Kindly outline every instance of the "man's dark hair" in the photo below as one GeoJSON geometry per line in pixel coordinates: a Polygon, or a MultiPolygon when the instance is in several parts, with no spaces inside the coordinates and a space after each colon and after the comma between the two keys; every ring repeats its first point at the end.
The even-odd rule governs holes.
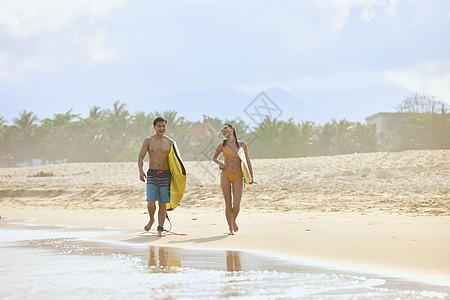
{"type": "Polygon", "coordinates": [[[155,125],[159,122],[165,122],[167,125],[167,120],[165,118],[161,117],[157,117],[153,122],[153,126],[157,126],[155,125]]]}

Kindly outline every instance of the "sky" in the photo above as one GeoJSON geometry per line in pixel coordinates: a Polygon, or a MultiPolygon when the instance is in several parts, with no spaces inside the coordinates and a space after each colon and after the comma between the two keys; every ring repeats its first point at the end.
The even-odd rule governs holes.
{"type": "Polygon", "coordinates": [[[142,0],[0,0],[0,116],[10,124],[24,110],[34,112],[41,120],[69,110],[86,118],[94,105],[111,110],[115,101],[123,102],[130,113],[174,110],[191,121],[202,121],[204,115],[232,120],[246,113],[246,108],[263,92],[280,108],[284,116],[300,121],[302,111],[312,117],[306,107],[313,107],[318,116],[313,121],[322,121],[333,118],[359,121],[380,111],[393,111],[402,100],[416,92],[434,95],[441,101],[450,102],[450,2],[446,0],[350,0],[260,1],[170,0],[164,1],[142,0]]]}

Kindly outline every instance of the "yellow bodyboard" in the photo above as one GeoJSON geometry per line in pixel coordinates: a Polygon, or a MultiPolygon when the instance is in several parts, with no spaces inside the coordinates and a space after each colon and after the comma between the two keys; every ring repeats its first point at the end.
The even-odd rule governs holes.
{"type": "Polygon", "coordinates": [[[169,167],[171,173],[170,194],[170,203],[167,203],[166,206],[168,211],[174,210],[180,203],[184,194],[186,186],[186,172],[184,164],[182,160],[175,142],[174,142],[170,150],[168,159],[169,167]]]}

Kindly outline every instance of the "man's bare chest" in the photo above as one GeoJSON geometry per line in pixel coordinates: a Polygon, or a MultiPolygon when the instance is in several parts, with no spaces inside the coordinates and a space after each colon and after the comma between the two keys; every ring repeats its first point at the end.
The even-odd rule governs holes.
{"type": "Polygon", "coordinates": [[[149,152],[154,153],[159,153],[168,154],[170,150],[170,145],[168,142],[162,141],[156,141],[149,144],[149,152]]]}

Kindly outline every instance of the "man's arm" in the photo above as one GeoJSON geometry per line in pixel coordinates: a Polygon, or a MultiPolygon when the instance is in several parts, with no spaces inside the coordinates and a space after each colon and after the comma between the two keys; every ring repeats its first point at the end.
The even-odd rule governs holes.
{"type": "Polygon", "coordinates": [[[148,151],[149,143],[149,138],[145,138],[142,145],[141,149],[138,156],[138,161],[139,177],[141,181],[145,182],[146,180],[146,175],[144,171],[143,170],[143,162],[146,155],[148,151]]]}

